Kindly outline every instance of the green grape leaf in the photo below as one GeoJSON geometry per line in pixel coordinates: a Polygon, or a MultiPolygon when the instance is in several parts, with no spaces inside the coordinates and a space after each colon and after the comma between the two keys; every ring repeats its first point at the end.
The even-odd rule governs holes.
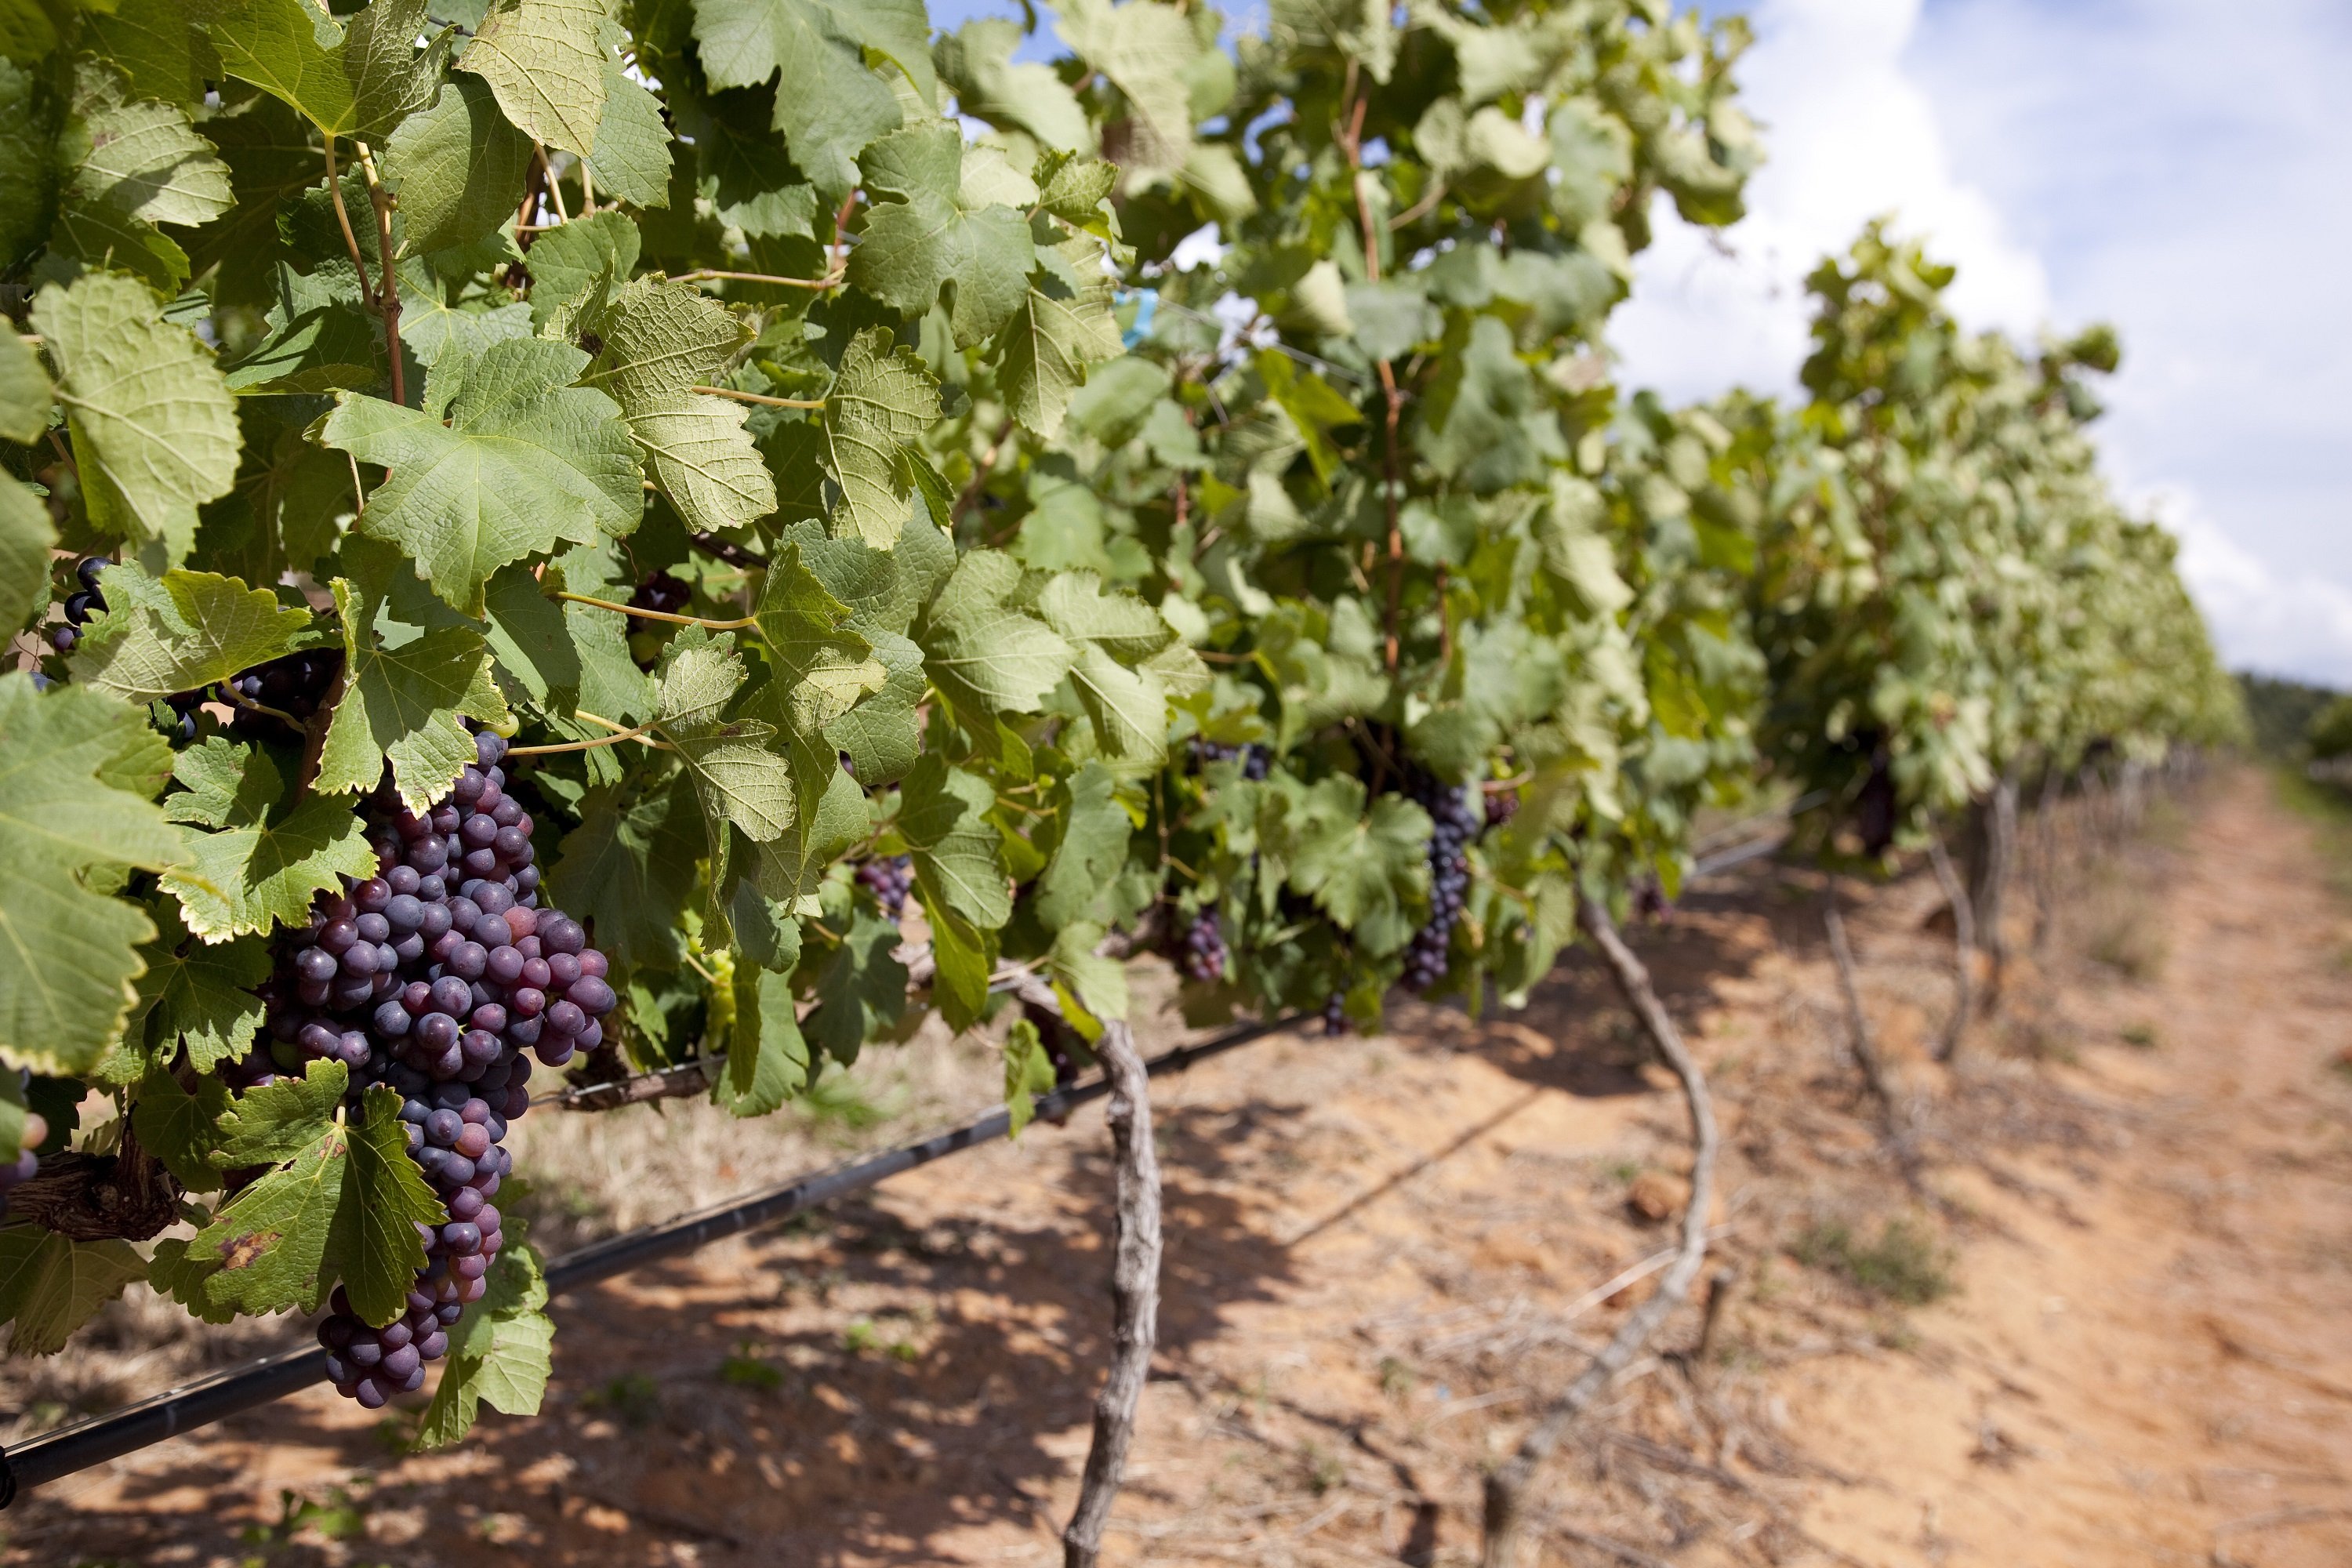
{"type": "Polygon", "coordinates": [[[346,25],[342,64],[352,90],[355,136],[379,141],[433,101],[440,86],[455,28],[433,29],[428,0],[373,0],[346,25]],[[425,45],[420,51],[416,40],[426,34],[425,45]]]}
{"type": "Polygon", "coordinates": [[[365,1089],[347,1146],[346,1201],[339,1208],[329,1244],[329,1265],[340,1274],[355,1314],[379,1327],[403,1315],[406,1295],[427,1258],[417,1226],[444,1223],[448,1211],[406,1152],[399,1091],[379,1083],[365,1089]]]}
{"type": "Polygon", "coordinates": [[[169,1062],[175,1047],[184,1043],[190,1067],[198,1074],[209,1074],[222,1062],[242,1057],[257,1039],[265,1019],[265,1007],[254,989],[268,978],[272,963],[265,942],[251,936],[213,945],[193,941],[183,921],[168,910],[157,917],[159,938],[140,950],[147,970],[138,982],[138,999],[127,1027],[130,1034],[146,1036],[160,1060],[169,1062]]]}
{"type": "Polygon", "coordinates": [[[1068,676],[1107,752],[1122,759],[1153,763],[1165,753],[1167,687],[1156,669],[1131,668],[1175,642],[1174,633],[1151,606],[1129,596],[1104,595],[1092,573],[1068,572],[1053,577],[1039,595],[1035,607],[1054,631],[1079,651],[1068,676]]]}
{"type": "Polygon", "coordinates": [[[1021,566],[1010,557],[991,550],[965,552],[919,626],[916,639],[924,649],[926,672],[943,695],[963,713],[984,720],[1003,713],[1037,711],[1044,698],[1075,665],[1079,651],[1048,625],[1013,605],[1022,583],[1021,566]]]}
{"type": "Polygon", "coordinates": [[[187,789],[166,797],[163,809],[176,821],[218,830],[184,836],[186,864],[165,871],[161,885],[179,900],[188,928],[211,943],[247,931],[267,932],[274,922],[303,924],[314,893],[336,886],[339,876],[372,876],[377,864],[361,822],[347,803],[313,793],[287,806],[284,778],[267,752],[215,736],[179,755],[173,773],[187,789]]]}
{"type": "Polygon", "coordinates": [[[796,795],[790,762],[779,748],[776,728],[761,720],[724,716],[744,679],[744,667],[730,635],[707,641],[677,640],[663,667],[656,714],[660,734],[677,749],[703,808],[715,861],[724,854],[726,831],[730,824],[756,844],[774,839],[794,822],[796,795]]]}
{"type": "Polygon", "coordinates": [[[50,380],[31,346],[7,323],[0,321],[0,437],[23,444],[35,443],[48,427],[53,399],[50,380]]]}
{"type": "Polygon", "coordinates": [[[197,107],[204,96],[202,63],[210,64],[211,50],[198,22],[178,0],[119,0],[108,12],[90,11],[85,18],[96,53],[121,69],[136,95],[188,109],[197,107]]]}
{"type": "Polygon", "coordinates": [[[1131,115],[1129,144],[1119,160],[1124,176],[1140,185],[1172,175],[1183,167],[1193,139],[1188,71],[1203,48],[1185,14],[1173,5],[1148,2],[1114,5],[1111,0],[1070,0],[1057,7],[1059,36],[1089,68],[1101,73],[1126,97],[1131,115]]]}
{"type": "Polygon", "coordinates": [[[131,1245],[123,1241],[74,1242],[57,1232],[26,1226],[0,1231],[0,1320],[11,1323],[10,1353],[19,1356],[49,1355],[62,1350],[72,1333],[131,1282],[148,1278],[147,1263],[131,1245]]]}
{"type": "Polygon", "coordinates": [[[1103,1020],[1125,1020],[1130,1008],[1130,996],[1124,964],[1095,951],[1108,934],[1103,927],[1092,921],[1078,921],[1058,931],[1047,960],[1057,994],[1078,1007],[1071,1021],[1094,1038],[1103,1020]]]}
{"type": "Polygon", "coordinates": [[[517,1237],[503,1248],[487,1274],[488,1286],[483,1299],[467,1310],[451,1334],[446,1366],[415,1441],[423,1448],[437,1448],[457,1442],[471,1429],[482,1403],[508,1415],[530,1415],[538,1412],[551,1369],[552,1322],[543,1310],[548,1298],[542,1266],[536,1251],[520,1239],[520,1226],[508,1222],[517,1237]]]}
{"type": "Polygon", "coordinates": [[[142,223],[198,226],[222,216],[235,204],[229,171],[211,142],[198,133],[184,109],[151,99],[131,99],[112,73],[86,68],[83,87],[58,148],[61,165],[70,170],[65,198],[93,207],[106,207],[142,223]]]}
{"type": "Polygon", "coordinates": [[[719,531],[743,527],[776,510],[776,489],[765,461],[744,428],[747,406],[691,390],[717,380],[729,359],[751,335],[746,325],[723,305],[688,285],[640,279],[622,288],[594,324],[603,346],[583,380],[614,396],[647,460],[651,477],[690,528],[719,531]]]}
{"type": "Polygon", "coordinates": [[[198,1193],[214,1192],[222,1185],[222,1175],[210,1158],[218,1146],[217,1123],[232,1110],[231,1090],[217,1076],[200,1076],[194,1094],[184,1088],[170,1071],[157,1067],[140,1082],[131,1100],[131,1122],[141,1147],[157,1158],[187,1191],[198,1193]]]}
{"type": "Polygon", "coordinates": [[[152,801],[109,784],[107,775],[148,731],[142,712],[73,686],[37,691],[29,674],[0,674],[0,863],[8,872],[0,878],[0,1046],[13,1061],[62,1075],[78,1074],[94,1061],[118,1033],[135,995],[131,984],[142,971],[137,947],[156,935],[149,920],[134,904],[90,891],[80,875],[92,867],[137,866],[157,870],[185,858],[186,849],[152,801]]]}
{"type": "Polygon", "coordinates": [[[93,526],[143,546],[159,545],[167,564],[184,556],[194,539],[197,507],[229,492],[236,479],[240,437],[232,398],[208,349],[186,328],[163,321],[161,300],[142,284],[118,276],[96,274],[43,290],[34,304],[33,320],[60,375],[56,395],[67,409],[82,489],[93,526]]]}
{"type": "Polygon", "coordinates": [[[799,542],[792,541],[772,557],[755,617],[761,634],[775,659],[779,679],[772,685],[794,736],[814,745],[825,727],[846,713],[860,699],[882,688],[888,675],[866,637],[848,628],[852,613],[803,565],[799,542]]]}
{"type": "Polygon", "coordinates": [[[892,349],[887,332],[867,328],[851,340],[825,400],[824,466],[843,494],[832,531],[887,551],[892,548],[908,523],[916,467],[924,461],[916,444],[941,416],[938,384],[920,357],[908,349],[892,349]]]}
{"type": "MultiPolygon", "coordinates": [[[[349,1169],[346,1129],[331,1121],[281,1164],[247,1185],[187,1244],[186,1263],[205,1271],[196,1290],[210,1306],[254,1316],[292,1308],[313,1309],[323,1300],[332,1282],[327,1268],[329,1243],[344,1195],[349,1169]]],[[[230,1158],[226,1148],[215,1159],[230,1158]]]]}
{"type": "Polygon", "coordinates": [[[1008,18],[990,16],[970,20],[955,32],[941,35],[933,51],[940,76],[953,89],[961,112],[999,126],[1012,126],[1026,132],[1044,147],[1066,152],[1092,149],[1096,139],[1084,110],[1051,66],[1035,62],[1016,62],[1012,58],[1025,38],[1020,25],[1008,18]]]}
{"type": "Polygon", "coordinates": [[[506,722],[509,712],[491,674],[491,648],[478,628],[431,605],[425,615],[403,614],[389,577],[404,569],[396,559],[385,559],[358,578],[337,577],[331,585],[344,634],[343,689],[321,750],[314,786],[321,795],[373,790],[389,761],[394,784],[412,810],[424,811],[439,799],[476,754],[474,738],[460,721],[468,717],[493,727],[506,722]]]}
{"type": "Polygon", "coordinates": [[[884,673],[883,685],[824,727],[824,742],[848,758],[859,782],[869,788],[896,783],[912,767],[919,753],[919,708],[929,685],[921,648],[904,635],[877,630],[866,634],[873,658],[884,673]]]}
{"type": "Polygon", "coordinates": [[[729,1037],[726,1074],[713,1086],[714,1099],[740,1119],[765,1115],[780,1108],[808,1081],[809,1047],[799,1028],[793,991],[786,975],[749,962],[738,962],[733,972],[734,1019],[729,1037]]]}
{"type": "Polygon", "coordinates": [[[866,65],[866,51],[884,57],[903,70],[926,101],[936,97],[936,80],[929,55],[929,22],[919,0],[694,0],[695,33],[704,73],[712,88],[751,88],[780,81],[774,99],[774,128],[782,133],[793,161],[815,184],[829,207],[858,184],[857,156],[870,142],[901,124],[902,111],[890,83],[866,65]]]}
{"type": "Polygon", "coordinates": [[[90,622],[67,663],[75,681],[137,704],[203,688],[293,650],[312,618],[307,611],[283,606],[270,592],[217,574],[174,570],[152,578],[132,564],[115,564],[105,569],[100,583],[110,608],[90,622]]]}
{"type": "Polygon", "coordinates": [[[610,298],[625,283],[635,268],[643,242],[640,229],[626,215],[610,210],[556,226],[538,237],[530,256],[532,282],[530,304],[534,326],[545,336],[572,336],[582,321],[601,316],[610,298]]]}
{"type": "Polygon", "coordinates": [[[290,1161],[335,1130],[338,1110],[348,1086],[348,1070],[341,1061],[319,1060],[309,1063],[302,1078],[283,1077],[242,1094],[216,1127],[218,1146],[213,1162],[220,1170],[229,1171],[290,1161]]]}
{"type": "Polygon", "coordinates": [[[530,570],[518,563],[503,569],[493,577],[486,591],[487,643],[508,683],[520,688],[532,700],[562,716],[573,712],[583,674],[582,658],[562,605],[548,597],[530,570]]]}
{"type": "Polygon", "coordinates": [[[968,204],[963,186],[964,142],[957,126],[929,122],[897,131],[866,149],[859,160],[866,188],[875,202],[866,212],[865,238],[849,258],[849,280],[905,317],[920,317],[938,300],[943,285],[954,282],[950,324],[958,346],[969,347],[992,337],[1024,302],[1036,254],[1025,215],[1009,206],[968,204]]]}
{"type": "MultiPolygon", "coordinates": [[[[764,896],[791,907],[795,915],[818,913],[818,894],[829,868],[844,853],[868,837],[873,829],[872,811],[858,781],[835,767],[824,769],[824,784],[812,804],[810,783],[805,777],[795,777],[801,792],[800,817],[773,840],[755,846],[758,888],[764,896]]],[[[812,759],[822,768],[830,754],[810,759],[803,757],[803,772],[812,759]]]]}
{"type": "Polygon", "coordinates": [[[1111,282],[1100,267],[1100,248],[1092,240],[1077,239],[1041,255],[1042,264],[1027,288],[1026,298],[998,340],[999,389],[1023,426],[1047,441],[1057,437],[1073,396],[1085,381],[1088,365],[1118,357],[1123,352],[1118,330],[1111,313],[1111,282]]]}
{"type": "Polygon", "coordinates": [[[602,0],[496,0],[457,67],[478,75],[488,82],[507,119],[533,140],[587,156],[596,151],[596,133],[605,108],[608,50],[602,44],[609,22],[602,0]]]}
{"type": "Polygon", "coordinates": [[[1012,903],[1001,844],[989,816],[996,803],[993,788],[981,776],[950,765],[935,752],[919,761],[902,784],[898,828],[912,855],[916,879],[928,910],[947,910],[983,930],[998,930],[1011,918],[1012,903]]]}
{"type": "MultiPolygon", "coordinates": [[[[0,182],[0,264],[13,268],[28,258],[49,233],[55,213],[57,175],[55,142],[64,105],[50,89],[50,73],[17,61],[37,62],[54,47],[57,34],[37,6],[18,5],[16,14],[26,21],[37,23],[47,39],[37,47],[0,47],[0,166],[10,171],[10,178],[0,182]]],[[[0,43],[14,29],[0,22],[0,43]]]]}
{"type": "Polygon", "coordinates": [[[679,948],[677,921],[693,893],[701,846],[694,823],[695,807],[687,784],[656,789],[630,797],[617,785],[591,789],[579,808],[580,824],[564,836],[547,879],[553,902],[584,922],[593,922],[599,947],[620,964],[676,968],[679,948]]]}
{"type": "Polygon", "coordinates": [[[1003,1090],[1009,1125],[1008,1135],[1015,1139],[1034,1117],[1035,1096],[1052,1092],[1057,1082],[1055,1069],[1034,1024],[1026,1016],[1014,1020],[1003,1045],[1003,1090]]]}
{"type": "Polygon", "coordinates": [[[856,908],[849,927],[815,981],[815,1008],[802,1023],[809,1046],[845,1064],[855,1062],[864,1041],[896,1027],[905,1008],[908,971],[894,953],[903,939],[897,924],[856,908]]]}
{"type": "Polygon", "coordinates": [[[1126,860],[1132,821],[1115,795],[1116,777],[1105,764],[1091,760],[1056,788],[1053,800],[1056,835],[1047,865],[1034,883],[1033,909],[1047,931],[1058,931],[1079,921],[1100,921],[1106,899],[1126,860]]]}
{"type": "Polygon", "coordinates": [[[1516,356],[1508,327],[1496,317],[1482,315],[1473,321],[1465,347],[1442,357],[1443,368],[1425,416],[1415,431],[1416,445],[1435,472],[1483,495],[1517,485],[1541,482],[1549,465],[1568,458],[1559,422],[1533,373],[1516,356]]]}
{"type": "Polygon", "coordinates": [[[660,100],[626,74],[619,59],[608,47],[604,62],[605,79],[604,109],[595,133],[596,151],[588,163],[600,199],[607,195],[639,207],[661,207],[668,205],[672,162],[670,129],[665,122],[660,100]]]}
{"type": "Polygon", "coordinates": [[[636,448],[616,405],[601,391],[571,385],[588,358],[567,344],[520,339],[494,343],[466,365],[455,394],[443,396],[444,370],[436,370],[427,408],[410,408],[346,392],[325,424],[325,444],[393,470],[387,483],[371,495],[356,526],[361,532],[402,547],[439,595],[465,614],[479,613],[487,580],[509,562],[634,531],[644,511],[636,448]]]}
{"type": "Polygon", "coordinates": [[[533,154],[530,138],[514,128],[499,111],[487,84],[478,77],[459,76],[446,81],[429,105],[408,118],[390,136],[382,153],[382,179],[398,198],[408,250],[424,254],[468,244],[511,223],[533,154]]]}
{"type": "Polygon", "coordinates": [[[210,32],[226,74],[249,82],[289,104],[328,135],[349,135],[358,124],[356,98],[343,62],[344,26],[320,9],[296,0],[228,0],[211,16],[210,32]]]}
{"type": "Polygon", "coordinates": [[[43,612],[49,602],[51,552],[58,542],[57,530],[46,505],[25,485],[12,477],[0,476],[0,629],[13,630],[43,612]]]}
{"type": "Polygon", "coordinates": [[[1432,829],[1431,818],[1421,806],[1394,795],[1381,795],[1366,812],[1365,784],[1351,775],[1333,775],[1297,789],[1279,850],[1289,864],[1289,884],[1295,891],[1308,895],[1370,955],[1378,957],[1402,948],[1417,923],[1407,904],[1427,897],[1427,847],[1432,829]]]}

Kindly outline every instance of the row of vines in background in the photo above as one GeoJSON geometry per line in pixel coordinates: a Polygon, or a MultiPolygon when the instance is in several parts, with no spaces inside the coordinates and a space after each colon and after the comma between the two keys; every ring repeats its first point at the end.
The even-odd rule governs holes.
{"type": "MultiPolygon", "coordinates": [[[[1766,788],[1795,800],[1810,850],[1866,864],[2084,758],[2230,739],[2237,712],[2158,531],[2115,504],[2083,432],[2116,346],[2102,331],[2032,352],[1959,330],[1939,299],[1950,273],[1876,228],[1821,272],[1804,397],[1675,408],[1613,384],[1604,327],[1657,223],[1727,226],[1762,152],[1732,79],[1747,29],[1633,0],[1473,7],[1276,1],[1265,34],[1236,34],[1207,5],[1082,0],[1049,18],[1065,55],[1037,64],[1008,19],[934,37],[919,6],[702,0],[690,6],[400,0],[322,11],[295,0],[37,0],[0,35],[0,121],[16,178],[0,202],[0,603],[18,637],[0,700],[0,1162],[17,1160],[0,1292],[17,1352],[50,1352],[131,1279],[210,1319],[325,1308],[337,1384],[366,1404],[416,1391],[446,1357],[425,1434],[454,1441],[478,1408],[536,1409],[553,1334],[535,1255],[495,1206],[505,1128],[555,1071],[589,1083],[679,1068],[739,1116],[764,1115],[929,1016],[982,1029],[1017,992],[1037,1023],[1001,1032],[1016,1103],[1074,1056],[1128,1061],[1126,957],[1156,947],[1178,963],[1188,1019],[1293,1010],[1369,1029],[1394,991],[1517,1005],[1583,930],[1642,1005],[1611,911],[1680,887],[1696,814],[1766,788]]],[[[1113,1103],[1134,1181],[1149,1173],[1139,1074],[1113,1103]]]]}

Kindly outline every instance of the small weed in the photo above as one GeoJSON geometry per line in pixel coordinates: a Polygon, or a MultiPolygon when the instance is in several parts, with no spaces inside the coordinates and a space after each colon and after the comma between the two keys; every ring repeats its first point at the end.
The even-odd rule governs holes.
{"type": "Polygon", "coordinates": [[[1310,1442],[1303,1446],[1299,1456],[1305,1473],[1306,1483],[1312,1494],[1319,1498],[1343,1484],[1346,1478],[1344,1465],[1337,1455],[1317,1443],[1310,1442]]]}
{"type": "Polygon", "coordinates": [[[660,1415],[660,1388],[649,1376],[633,1372],[613,1379],[583,1397],[582,1404],[589,1408],[608,1410],[631,1426],[645,1425],[660,1415]]]}
{"type": "Polygon", "coordinates": [[[2120,1037],[2126,1044],[2144,1049],[2154,1049],[2160,1044],[2159,1033],[2154,1025],[2147,1022],[2136,1022],[2122,1028],[2120,1037]]]}
{"type": "Polygon", "coordinates": [[[1604,1165],[1603,1173],[1610,1182],[1618,1186],[1629,1185],[1641,1173],[1642,1167],[1638,1162],[1620,1158],[1604,1165]]]}
{"type": "Polygon", "coordinates": [[[852,1354],[863,1354],[877,1348],[880,1342],[879,1333],[871,1321],[862,1318],[854,1321],[844,1329],[842,1339],[844,1352],[852,1354]]]}
{"type": "Polygon", "coordinates": [[[1416,1374],[1407,1363],[1393,1355],[1381,1358],[1378,1368],[1379,1384],[1382,1394],[1392,1401],[1402,1401],[1412,1392],[1417,1381],[1416,1374]]]}
{"type": "Polygon", "coordinates": [[[781,1386],[784,1376],[777,1367],[751,1353],[751,1347],[747,1344],[723,1360],[719,1371],[720,1379],[728,1384],[758,1392],[771,1392],[781,1386]]]}
{"type": "Polygon", "coordinates": [[[2159,975],[2167,956],[2167,942],[2146,907],[2135,904],[2111,910],[2097,924],[2086,947],[2091,958],[2135,982],[2147,983],[2159,975]]]}
{"type": "Polygon", "coordinates": [[[1837,1273],[1867,1293],[1905,1305],[1926,1305],[1953,1290],[1948,1257],[1924,1226],[1906,1217],[1888,1219],[1875,1241],[1864,1241],[1843,1221],[1822,1221],[1810,1228],[1788,1249],[1804,1266],[1837,1273]]]}
{"type": "Polygon", "coordinates": [[[276,1521],[247,1526],[238,1537],[247,1545],[260,1548],[259,1553],[245,1560],[249,1564],[264,1564],[307,1528],[331,1542],[344,1542],[364,1535],[367,1526],[367,1506],[343,1486],[331,1486],[325,1502],[314,1501],[289,1489],[280,1490],[280,1516],[276,1521]]]}
{"type": "Polygon", "coordinates": [[[845,1131],[866,1131],[887,1119],[898,1108],[871,1100],[845,1071],[833,1071],[822,1077],[806,1089],[795,1105],[814,1121],[832,1124],[845,1131]]]}
{"type": "Polygon", "coordinates": [[[911,1363],[920,1358],[920,1348],[910,1339],[901,1338],[892,1342],[887,1348],[887,1353],[894,1359],[903,1363],[911,1363]]]}

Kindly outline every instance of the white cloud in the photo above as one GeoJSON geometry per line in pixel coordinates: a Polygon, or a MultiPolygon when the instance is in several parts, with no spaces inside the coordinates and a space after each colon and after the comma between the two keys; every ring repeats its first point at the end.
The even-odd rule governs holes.
{"type": "Polygon", "coordinates": [[[1751,216],[1723,237],[1728,255],[1668,216],[1612,331],[1629,381],[1683,396],[1706,396],[1735,384],[1785,390],[1805,352],[1802,277],[1822,253],[1842,248],[1868,216],[1888,210],[1961,268],[1951,300],[1964,321],[2020,334],[2110,319],[2122,329],[2126,358],[2097,434],[2123,493],[2151,498],[2183,541],[2182,568],[2230,661],[2352,685],[2352,354],[2341,258],[2352,252],[2352,204],[2344,200],[2342,84],[2352,72],[2352,10],[2337,0],[2111,0],[2094,5],[2029,0],[1764,0],[1754,16],[1759,41],[1740,73],[1772,161],[1751,184],[1751,216]]]}
{"type": "Polygon", "coordinates": [[[1806,350],[1807,305],[1801,280],[1824,254],[1843,249],[1870,218],[1892,214],[1901,232],[1933,236],[1937,255],[1961,265],[1951,302],[1965,321],[2030,333],[2050,312],[2049,289],[2040,260],[2010,236],[1985,193],[1955,178],[1933,101],[1902,63],[1921,16],[1918,0],[1766,0],[1754,17],[1759,42],[1738,68],[1745,103],[1762,123],[1768,163],[1750,182],[1748,217],[1716,240],[1661,212],[1657,244],[1642,258],[1634,295],[1612,323],[1627,379],[1679,396],[1709,395],[1735,384],[1767,391],[1790,388],[1806,350]]]}

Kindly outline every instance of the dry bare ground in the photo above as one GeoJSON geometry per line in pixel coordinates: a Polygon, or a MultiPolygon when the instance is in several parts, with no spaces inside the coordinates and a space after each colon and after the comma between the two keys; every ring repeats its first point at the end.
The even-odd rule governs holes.
{"type": "MultiPolygon", "coordinates": [[[[2315,830],[2252,772],[2219,778],[2116,856],[2067,872],[2051,947],[2013,967],[2004,1007],[1948,1074],[1925,1061],[1951,992],[1925,874],[1855,897],[1864,997],[1929,1159],[1906,1184],[1851,1060],[1811,884],[1767,868],[1693,897],[1672,924],[1632,933],[1713,1075],[1727,1139],[1717,1244],[1722,1310],[1704,1357],[1696,1300],[1591,1418],[1539,1486],[1548,1563],[2320,1565],[2352,1560],[2352,1082],[2332,1068],[2352,1012],[2352,921],[2315,830]]],[[[268,1564],[1048,1563],[1074,1492],[1107,1322],[1108,1171],[1099,1111],[912,1175],[816,1223],[747,1238],[562,1302],[555,1379],[540,1419],[496,1417],[455,1454],[404,1457],[391,1424],[316,1392],[58,1484],[5,1516],[6,1563],[268,1564]]],[[[1593,965],[1572,962],[1521,1016],[1408,1008],[1381,1040],[1277,1037],[1157,1086],[1170,1241],[1161,1348],[1108,1554],[1121,1563],[1472,1563],[1481,1468],[1510,1452],[1531,1399],[1562,1384],[1648,1284],[1624,1277],[1665,1250],[1683,1153],[1680,1106],[1593,965]]],[[[524,1122],[520,1164],[539,1175],[540,1237],[556,1247],[709,1201],[985,1100],[993,1069],[983,1050],[929,1040],[862,1063],[853,1081],[896,1115],[736,1127],[698,1106],[524,1122]]],[[[239,1349],[137,1300],[110,1310],[91,1347],[6,1377],[11,1409],[103,1406],[239,1349]]]]}

